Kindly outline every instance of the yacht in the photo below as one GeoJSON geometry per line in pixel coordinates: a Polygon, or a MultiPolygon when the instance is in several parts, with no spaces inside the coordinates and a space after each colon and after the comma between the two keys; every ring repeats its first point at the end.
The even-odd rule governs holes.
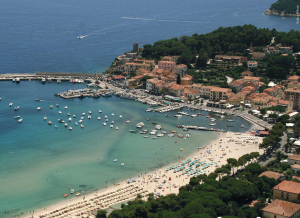
{"type": "Polygon", "coordinates": [[[100,111],[99,109],[99,113],[102,113],[101,109],[100,111]]]}
{"type": "Polygon", "coordinates": [[[9,103],[9,106],[12,106],[13,104],[14,103],[9,103]]]}
{"type": "Polygon", "coordinates": [[[91,116],[89,114],[88,119],[91,119],[91,116]]]}
{"type": "Polygon", "coordinates": [[[217,124],[212,122],[208,124],[211,126],[215,126],[217,124]]]}
{"type": "Polygon", "coordinates": [[[24,120],[22,118],[17,121],[20,123],[24,120]]]}
{"type": "Polygon", "coordinates": [[[20,118],[20,116],[16,116],[14,117],[15,119],[20,118]]]}
{"type": "Polygon", "coordinates": [[[82,116],[86,115],[84,114],[86,113],[82,113],[82,116]]]}
{"type": "Polygon", "coordinates": [[[68,112],[67,115],[70,116],[71,116],[70,112],[68,112]]]}
{"type": "Polygon", "coordinates": [[[44,83],[46,82],[46,79],[44,78],[42,78],[41,82],[44,83]]]}
{"type": "Polygon", "coordinates": [[[112,113],[111,116],[114,116],[114,113],[112,113]]]}
{"type": "Polygon", "coordinates": [[[18,106],[14,108],[15,111],[19,110],[19,106],[18,106]]]}
{"type": "Polygon", "coordinates": [[[108,119],[105,119],[105,122],[108,122],[108,119]]]}
{"type": "Polygon", "coordinates": [[[98,117],[98,120],[101,120],[101,117],[98,117]]]}
{"type": "Polygon", "coordinates": [[[78,123],[82,123],[84,121],[82,119],[78,121],[78,123]]]}
{"type": "Polygon", "coordinates": [[[79,119],[83,120],[85,118],[83,116],[79,119]]]}
{"type": "Polygon", "coordinates": [[[59,110],[59,114],[62,114],[61,110],[60,112],[59,110]]]}
{"type": "Polygon", "coordinates": [[[116,127],[116,131],[117,130],[120,128],[116,127]]]}
{"type": "Polygon", "coordinates": [[[76,118],[76,115],[73,115],[74,118],[76,118]]]}
{"type": "Polygon", "coordinates": [[[127,119],[126,123],[130,123],[129,119],[128,121],[127,119]]]}
{"type": "Polygon", "coordinates": [[[122,115],[118,116],[121,118],[119,119],[122,119],[122,115]]]}
{"type": "Polygon", "coordinates": [[[108,118],[107,114],[106,116],[105,114],[105,118],[108,118]]]}
{"type": "Polygon", "coordinates": [[[44,120],[47,120],[47,117],[44,117],[44,120]]]}
{"type": "Polygon", "coordinates": [[[92,114],[91,110],[90,112],[89,110],[89,114],[92,114]]]}
{"type": "Polygon", "coordinates": [[[114,124],[114,121],[112,121],[111,124],[114,124]]]}
{"type": "Polygon", "coordinates": [[[160,125],[156,125],[155,128],[159,130],[163,127],[160,125]]]}
{"type": "Polygon", "coordinates": [[[121,166],[124,166],[124,163],[121,163],[121,166]]]}
{"type": "Polygon", "coordinates": [[[110,125],[110,128],[113,128],[113,125],[110,125]]]}
{"type": "Polygon", "coordinates": [[[72,120],[72,118],[69,118],[68,121],[71,122],[72,120]]]}
{"type": "Polygon", "coordinates": [[[211,118],[209,119],[213,122],[217,120],[215,118],[211,118]]]}
{"type": "Polygon", "coordinates": [[[61,80],[59,79],[57,79],[57,83],[61,83],[61,80]]]}
{"type": "Polygon", "coordinates": [[[64,109],[67,109],[67,106],[65,106],[64,109]]]}

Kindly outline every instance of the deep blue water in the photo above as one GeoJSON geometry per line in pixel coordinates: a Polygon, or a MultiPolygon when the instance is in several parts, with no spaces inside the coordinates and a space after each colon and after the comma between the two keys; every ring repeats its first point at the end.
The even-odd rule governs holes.
{"type": "MultiPolygon", "coordinates": [[[[90,98],[65,100],[54,96],[53,93],[73,89],[85,88],[86,84],[55,83],[43,85],[34,81],[16,84],[9,81],[0,83],[0,155],[0,217],[12,217],[22,211],[26,212],[61,200],[63,194],[68,192],[71,188],[88,192],[105,186],[106,181],[111,184],[139,173],[157,168],[174,161],[179,154],[188,155],[199,145],[203,145],[215,137],[214,133],[195,131],[190,139],[175,144],[173,139],[165,137],[156,141],[144,139],[138,134],[130,134],[129,129],[135,128],[136,123],[148,117],[152,121],[161,123],[166,131],[170,131],[180,124],[208,125],[208,121],[203,116],[196,119],[184,116],[181,120],[166,117],[162,114],[144,112],[147,106],[133,101],[126,101],[115,97],[95,99],[90,98]],[[92,120],[84,120],[85,129],[75,127],[72,120],[73,130],[71,131],[61,125],[57,129],[53,128],[59,118],[67,119],[67,111],[80,117],[80,113],[93,111],[92,120]],[[120,129],[116,131],[104,126],[97,119],[99,109],[103,110],[102,120],[105,114],[115,113],[115,121],[120,129]],[[115,158],[126,163],[126,167],[122,168],[112,162],[115,158]],[[13,211],[14,207],[19,208],[18,213],[3,214],[5,210],[13,211]],[[53,121],[53,125],[49,126],[43,119],[44,115],[53,121]],[[25,120],[20,124],[14,118],[18,114],[25,120]],[[49,105],[59,103],[62,107],[50,109],[49,105]],[[14,106],[20,106],[20,111],[14,112],[14,106]],[[12,108],[7,105],[11,102],[15,103],[12,108]],[[123,120],[118,119],[119,114],[123,114],[123,120]],[[184,147],[184,152],[179,152],[180,147],[184,147]],[[125,123],[126,119],[131,120],[130,124],[125,123]],[[43,99],[36,103],[35,98],[43,99]],[[67,104],[68,110],[62,109],[67,104]],[[60,109],[64,114],[57,114],[60,109]],[[164,153],[159,149],[164,146],[164,153]],[[35,109],[41,107],[40,112],[35,109]]],[[[33,73],[37,71],[60,72],[99,72],[105,70],[116,56],[131,50],[133,42],[139,42],[140,46],[160,40],[187,35],[206,33],[221,27],[249,24],[264,28],[275,28],[282,31],[299,28],[294,17],[283,20],[279,17],[262,15],[263,13],[275,0],[260,1],[256,0],[219,0],[205,1],[201,0],[179,1],[139,1],[135,0],[125,1],[97,1],[93,0],[81,1],[12,0],[0,2],[0,74],[9,73],[33,73]],[[77,39],[78,35],[87,35],[82,40],[77,39]]],[[[217,127],[226,129],[226,123],[217,120],[217,127]]],[[[235,123],[239,126],[243,121],[236,117],[235,123]]],[[[146,123],[146,129],[152,129],[151,124],[146,123]]],[[[245,123],[245,131],[251,127],[245,123]]]]}

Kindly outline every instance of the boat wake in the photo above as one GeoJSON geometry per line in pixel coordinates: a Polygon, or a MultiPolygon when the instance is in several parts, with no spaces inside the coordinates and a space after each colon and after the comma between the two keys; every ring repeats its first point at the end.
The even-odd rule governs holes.
{"type": "Polygon", "coordinates": [[[122,19],[138,20],[152,21],[167,22],[186,22],[195,23],[199,23],[202,21],[188,21],[176,20],[160,19],[143,18],[125,17],[122,17],[122,19]]]}
{"type": "Polygon", "coordinates": [[[82,35],[77,37],[78,39],[82,39],[88,36],[89,35],[82,35]]]}

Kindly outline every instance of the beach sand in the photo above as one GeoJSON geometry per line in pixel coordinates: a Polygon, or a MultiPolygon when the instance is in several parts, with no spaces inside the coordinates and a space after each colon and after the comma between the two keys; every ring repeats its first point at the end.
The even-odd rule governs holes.
{"type": "Polygon", "coordinates": [[[64,201],[46,207],[30,213],[21,215],[22,218],[33,217],[80,217],[89,215],[93,211],[101,209],[105,209],[112,205],[131,200],[136,198],[138,194],[142,195],[143,199],[146,200],[149,193],[153,193],[154,196],[165,195],[172,193],[178,194],[180,187],[188,184],[191,177],[206,173],[209,174],[219,167],[226,164],[228,158],[238,158],[245,154],[253,152],[258,152],[262,154],[263,150],[259,149],[259,145],[262,141],[262,138],[253,136],[250,132],[246,133],[240,133],[228,132],[226,133],[218,133],[218,137],[207,145],[199,149],[195,152],[187,157],[179,157],[177,162],[168,166],[156,170],[146,174],[142,174],[136,177],[136,181],[128,184],[126,179],[121,183],[88,194],[82,193],[78,197],[70,199],[66,198],[64,201]],[[174,169],[168,170],[166,169],[172,166],[177,165],[175,168],[181,167],[183,161],[190,160],[186,165],[194,161],[196,162],[188,173],[184,174],[182,170],[174,173],[174,169]],[[197,171],[195,174],[191,175],[196,169],[197,171]],[[202,165],[196,168],[196,164],[202,165]]]}

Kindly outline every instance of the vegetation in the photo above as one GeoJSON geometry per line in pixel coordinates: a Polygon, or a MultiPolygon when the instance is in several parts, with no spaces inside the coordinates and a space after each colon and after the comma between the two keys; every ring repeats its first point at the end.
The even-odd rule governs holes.
{"type": "Polygon", "coordinates": [[[250,163],[243,171],[238,173],[236,178],[225,176],[228,174],[229,164],[224,167],[216,169],[216,171],[208,176],[204,174],[191,178],[189,184],[180,188],[178,195],[172,194],[165,196],[161,196],[156,199],[153,198],[153,194],[149,194],[148,202],[137,198],[133,201],[129,201],[127,205],[120,210],[114,210],[109,216],[110,218],[141,217],[150,217],[154,218],[158,217],[191,218],[210,218],[220,216],[230,218],[244,218],[248,217],[253,218],[263,215],[261,209],[266,206],[266,198],[272,197],[272,188],[277,184],[276,180],[265,177],[257,177],[263,170],[259,164],[255,163],[250,163]],[[259,200],[252,208],[247,205],[253,200],[259,200]],[[217,182],[215,179],[220,174],[224,174],[223,178],[217,182]]]}
{"type": "Polygon", "coordinates": [[[279,13],[285,12],[283,13],[287,14],[296,14],[297,5],[300,5],[300,0],[278,0],[277,2],[271,5],[270,10],[275,10],[279,13]]]}

